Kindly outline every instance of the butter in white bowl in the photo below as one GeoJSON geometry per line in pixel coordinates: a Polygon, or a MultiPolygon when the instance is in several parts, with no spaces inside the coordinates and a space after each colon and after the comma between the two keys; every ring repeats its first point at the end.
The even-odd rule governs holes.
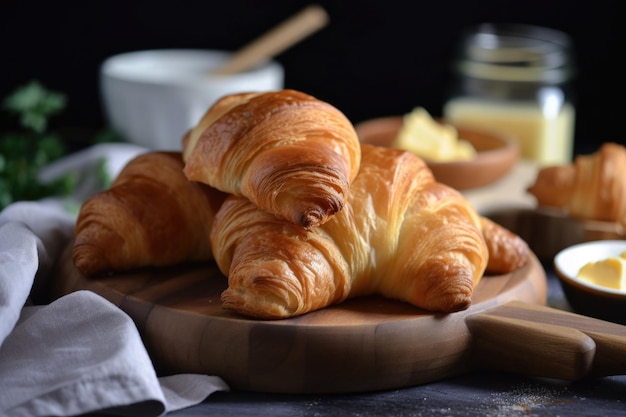
{"type": "Polygon", "coordinates": [[[570,280],[574,280],[588,286],[598,287],[603,290],[616,292],[620,292],[626,295],[626,240],[601,240],[576,244],[560,251],[555,257],[554,262],[556,272],[570,280]]]}
{"type": "Polygon", "coordinates": [[[581,267],[576,277],[578,279],[599,286],[626,292],[626,252],[622,252],[619,256],[610,256],[600,260],[588,262],[581,267]]]}
{"type": "Polygon", "coordinates": [[[554,268],[566,297],[573,310],[578,313],[626,325],[626,259],[621,258],[626,250],[626,240],[599,240],[575,244],[560,251],[554,258],[554,268]]]}

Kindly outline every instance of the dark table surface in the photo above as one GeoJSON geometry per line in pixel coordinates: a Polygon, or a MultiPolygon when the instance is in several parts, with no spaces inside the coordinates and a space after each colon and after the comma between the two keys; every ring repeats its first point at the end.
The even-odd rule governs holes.
{"type": "MultiPolygon", "coordinates": [[[[626,375],[615,376],[575,381],[567,381],[527,377],[519,375],[491,372],[474,372],[465,375],[423,385],[370,393],[324,395],[320,394],[294,395],[235,391],[215,393],[199,405],[168,414],[176,417],[199,416],[255,416],[349,416],[461,416],[465,417],[536,416],[626,416],[626,375]]],[[[559,283],[550,266],[545,265],[548,278],[548,306],[555,308],[570,310],[559,283]]]]}

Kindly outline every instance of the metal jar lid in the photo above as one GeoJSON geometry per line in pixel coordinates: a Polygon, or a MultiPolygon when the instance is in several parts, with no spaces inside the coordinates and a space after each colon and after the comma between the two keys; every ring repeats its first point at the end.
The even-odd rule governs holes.
{"type": "Polygon", "coordinates": [[[460,74],[476,78],[504,81],[562,83],[572,78],[574,74],[572,42],[568,35],[558,30],[538,26],[518,24],[504,24],[484,23],[468,29],[462,37],[454,66],[460,74]]]}

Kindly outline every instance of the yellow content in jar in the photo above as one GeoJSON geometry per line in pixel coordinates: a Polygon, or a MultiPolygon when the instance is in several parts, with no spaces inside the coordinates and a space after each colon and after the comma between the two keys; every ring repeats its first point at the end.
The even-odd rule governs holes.
{"type": "Polygon", "coordinates": [[[473,146],[465,140],[458,138],[458,132],[452,125],[439,123],[433,119],[429,113],[423,108],[419,107],[404,116],[403,125],[393,143],[392,147],[410,151],[427,160],[437,162],[463,160],[468,160],[473,158],[476,152],[473,146]]]}
{"type": "Polygon", "coordinates": [[[600,286],[621,291],[626,291],[626,252],[624,252],[618,257],[610,257],[602,260],[589,262],[584,265],[579,271],[577,275],[578,279],[600,286]]]}
{"type": "Polygon", "coordinates": [[[575,113],[572,105],[567,103],[560,107],[544,109],[533,103],[506,103],[492,102],[488,100],[468,98],[458,98],[447,103],[444,108],[444,118],[454,124],[477,128],[486,128],[508,134],[516,140],[519,145],[522,158],[532,160],[542,165],[562,164],[571,162],[573,146],[574,126],[575,113]]]}

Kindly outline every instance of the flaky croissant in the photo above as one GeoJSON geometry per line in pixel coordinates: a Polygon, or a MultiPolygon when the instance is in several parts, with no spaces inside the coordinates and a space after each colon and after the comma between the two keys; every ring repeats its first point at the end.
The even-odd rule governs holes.
{"type": "Polygon", "coordinates": [[[488,249],[489,257],[486,269],[486,273],[491,274],[501,274],[511,272],[525,265],[528,261],[530,253],[530,249],[527,244],[521,237],[489,219],[485,217],[481,217],[481,228],[482,234],[488,249]]]}
{"type": "Polygon", "coordinates": [[[352,184],[351,193],[344,209],[318,228],[306,229],[277,218],[259,209],[245,198],[232,196],[227,199],[218,213],[211,233],[215,259],[222,272],[227,275],[229,285],[222,295],[223,307],[248,316],[269,319],[296,316],[340,302],[349,297],[376,294],[405,301],[430,311],[451,312],[465,309],[470,305],[473,289],[482,276],[488,263],[489,248],[497,248],[500,259],[492,264],[499,268],[514,268],[525,261],[509,255],[505,242],[512,235],[496,224],[481,218],[467,200],[457,191],[435,181],[431,172],[420,158],[406,151],[364,145],[360,172],[352,184]],[[484,226],[489,227],[491,244],[486,244],[482,232],[484,226]]]}
{"type": "Polygon", "coordinates": [[[122,170],[109,189],[94,195],[81,206],[75,228],[75,238],[72,256],[75,267],[86,277],[109,272],[127,270],[140,267],[172,265],[189,261],[213,260],[209,237],[215,214],[227,195],[206,185],[188,181],[182,171],[183,167],[182,154],[178,152],[161,152],[155,151],[143,154],[130,161],[122,170]]]}
{"type": "Polygon", "coordinates": [[[261,208],[291,222],[308,228],[322,224],[343,208],[352,180],[356,177],[360,163],[360,145],[354,127],[344,114],[331,105],[306,94],[291,90],[282,90],[273,92],[233,94],[226,96],[216,102],[183,140],[184,172],[190,180],[204,183],[228,193],[244,196],[261,208]]]}
{"type": "Polygon", "coordinates": [[[528,188],[528,192],[535,197],[539,206],[551,207],[561,209],[573,217],[583,219],[616,222],[626,225],[626,147],[615,143],[604,143],[597,152],[587,155],[578,155],[575,159],[573,164],[545,167],[539,171],[534,183],[528,188]]]}

